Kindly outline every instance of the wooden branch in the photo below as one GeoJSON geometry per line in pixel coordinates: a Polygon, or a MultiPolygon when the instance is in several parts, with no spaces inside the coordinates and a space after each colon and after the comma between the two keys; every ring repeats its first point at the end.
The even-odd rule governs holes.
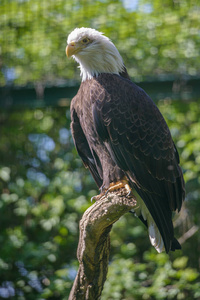
{"type": "Polygon", "coordinates": [[[93,300],[100,299],[107,273],[110,249],[110,239],[109,234],[114,223],[124,214],[136,206],[136,201],[133,195],[127,197],[127,190],[123,188],[116,191],[108,193],[86,210],[80,222],[80,232],[79,243],[77,253],[77,257],[79,261],[79,269],[69,296],[69,300],[93,300]]]}
{"type": "Polygon", "coordinates": [[[199,229],[199,227],[195,225],[191,227],[188,231],[183,234],[184,235],[180,237],[179,240],[178,240],[181,245],[188,239],[194,235],[199,229]]]}

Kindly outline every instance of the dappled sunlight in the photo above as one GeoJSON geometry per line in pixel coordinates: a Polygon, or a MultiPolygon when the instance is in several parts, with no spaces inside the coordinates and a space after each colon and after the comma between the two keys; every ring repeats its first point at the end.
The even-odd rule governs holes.
{"type": "MultiPolygon", "coordinates": [[[[65,51],[67,35],[76,27],[93,27],[109,36],[117,47],[129,69],[130,74],[137,82],[153,76],[159,77],[165,75],[176,77],[180,75],[189,76],[198,76],[200,67],[198,58],[199,52],[199,16],[200,6],[195,0],[170,2],[164,5],[161,1],[130,1],[126,0],[114,2],[110,0],[102,1],[69,1],[60,0],[55,1],[51,0],[1,1],[0,15],[1,33],[1,60],[0,85],[13,84],[24,85],[34,81],[40,90],[41,86],[37,84],[41,80],[43,84],[52,85],[69,84],[75,80],[79,80],[79,74],[72,61],[66,62],[65,51]]],[[[42,93],[38,90],[38,95],[40,98],[42,93]]]]}
{"type": "MultiPolygon", "coordinates": [[[[59,289],[59,295],[64,295],[70,289],[77,267],[74,263],[78,238],[78,226],[80,218],[86,209],[91,205],[90,200],[98,191],[88,171],[84,169],[82,163],[78,157],[70,135],[68,114],[64,108],[51,110],[47,108],[36,112],[29,110],[23,110],[23,124],[21,120],[21,113],[16,111],[9,114],[0,133],[5,144],[0,144],[1,158],[0,175],[1,199],[0,203],[1,219],[1,241],[0,276],[1,280],[0,295],[22,295],[43,295],[47,300],[52,290],[59,289]],[[41,127],[35,114],[41,119],[52,119],[51,126],[41,127]],[[41,155],[40,151],[44,151],[45,156],[41,155]],[[9,278],[14,280],[6,280],[5,275],[9,278]],[[21,134],[17,135],[19,127],[21,134]],[[10,148],[4,148],[8,143],[10,148]],[[10,259],[6,254],[10,252],[10,259]]],[[[196,290],[194,295],[198,295],[199,269],[197,265],[198,255],[198,243],[196,232],[187,239],[182,229],[189,230],[188,226],[183,226],[183,221],[179,218],[175,220],[176,237],[184,238],[183,250],[167,255],[162,253],[158,255],[155,250],[151,248],[145,226],[131,214],[127,214],[116,222],[111,233],[111,254],[108,277],[105,286],[102,299],[109,299],[112,292],[112,298],[121,300],[120,296],[123,292],[126,297],[140,299],[144,294],[147,300],[160,294],[161,299],[175,299],[179,295],[192,294],[196,290]],[[191,240],[195,245],[191,254],[191,240]],[[183,285],[187,286],[186,290],[182,289],[183,285]]],[[[200,153],[198,146],[199,102],[191,102],[173,101],[168,99],[159,101],[158,105],[166,119],[178,148],[186,182],[187,196],[184,209],[191,226],[199,226],[198,216],[200,192],[199,185],[200,171],[198,162],[200,153]]],[[[187,217],[183,215],[184,221],[187,217]]]]}
{"type": "Polygon", "coordinates": [[[169,127],[178,150],[186,184],[186,198],[182,211],[174,219],[175,235],[182,245],[182,250],[168,254],[163,253],[159,254],[150,245],[145,225],[131,213],[126,214],[115,223],[111,231],[109,271],[102,296],[102,300],[200,299],[199,231],[200,223],[200,113],[199,80],[200,68],[199,49],[200,5],[194,0],[169,1],[123,0],[77,1],[67,0],[2,0],[0,4],[0,124],[0,298],[25,300],[46,299],[67,300],[78,266],[76,256],[79,234],[79,222],[86,209],[91,206],[91,198],[99,193],[92,177],[81,161],[74,146],[70,128],[70,101],[76,93],[80,78],[79,70],[72,60],[67,60],[65,53],[67,35],[76,27],[91,27],[103,32],[114,42],[122,57],[132,79],[140,85],[155,100],[169,127]]]}

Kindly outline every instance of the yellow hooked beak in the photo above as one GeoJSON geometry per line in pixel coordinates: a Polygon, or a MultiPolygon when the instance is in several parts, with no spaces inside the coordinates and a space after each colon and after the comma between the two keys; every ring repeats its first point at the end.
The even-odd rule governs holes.
{"type": "Polygon", "coordinates": [[[77,46],[78,45],[74,42],[71,42],[71,43],[67,45],[66,49],[66,53],[67,57],[70,57],[75,54],[81,50],[81,48],[77,46]]]}

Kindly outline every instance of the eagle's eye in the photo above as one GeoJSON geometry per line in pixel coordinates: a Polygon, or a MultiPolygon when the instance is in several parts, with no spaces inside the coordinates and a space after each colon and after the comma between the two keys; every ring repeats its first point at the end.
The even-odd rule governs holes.
{"type": "Polygon", "coordinates": [[[90,42],[90,39],[86,37],[86,39],[85,37],[82,41],[83,44],[86,44],[90,42]]]}

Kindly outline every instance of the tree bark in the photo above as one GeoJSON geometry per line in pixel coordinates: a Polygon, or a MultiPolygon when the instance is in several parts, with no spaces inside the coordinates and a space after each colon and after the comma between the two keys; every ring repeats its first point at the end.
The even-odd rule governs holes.
{"type": "Polygon", "coordinates": [[[127,196],[127,190],[124,188],[109,193],[101,198],[86,210],[80,222],[80,234],[77,255],[79,263],[79,269],[69,296],[69,300],[95,300],[100,299],[107,273],[110,249],[110,238],[109,234],[114,223],[124,214],[136,206],[136,201],[133,195],[127,196]]]}

